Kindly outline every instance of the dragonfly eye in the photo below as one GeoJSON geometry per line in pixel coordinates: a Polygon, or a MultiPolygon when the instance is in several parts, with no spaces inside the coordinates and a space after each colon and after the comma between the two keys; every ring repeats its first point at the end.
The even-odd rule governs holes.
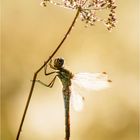
{"type": "Polygon", "coordinates": [[[61,68],[62,67],[64,63],[64,59],[62,58],[56,58],[54,61],[54,66],[57,68],[61,68]]]}

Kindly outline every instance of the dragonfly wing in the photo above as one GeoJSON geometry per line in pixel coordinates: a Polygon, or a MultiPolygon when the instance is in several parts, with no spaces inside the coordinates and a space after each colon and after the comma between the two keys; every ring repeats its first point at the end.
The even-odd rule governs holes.
{"type": "Polygon", "coordinates": [[[72,81],[74,85],[75,84],[78,85],[80,87],[82,87],[89,90],[101,90],[109,87],[110,85],[111,80],[108,79],[108,75],[104,72],[102,73],[79,73],[75,74],[75,75],[72,81]]]}
{"type": "Polygon", "coordinates": [[[71,104],[72,106],[75,111],[79,111],[79,112],[83,109],[84,103],[84,98],[79,94],[77,90],[76,91],[72,85],[72,89],[70,90],[72,90],[71,97],[71,104]]]}

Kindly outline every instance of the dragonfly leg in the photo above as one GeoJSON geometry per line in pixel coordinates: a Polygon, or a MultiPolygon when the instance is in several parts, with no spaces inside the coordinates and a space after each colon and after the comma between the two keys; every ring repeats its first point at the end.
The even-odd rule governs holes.
{"type": "Polygon", "coordinates": [[[55,69],[53,70],[57,70],[52,64],[52,58],[49,63],[50,68],[55,69]]]}
{"type": "Polygon", "coordinates": [[[56,73],[54,70],[53,72],[47,73],[45,72],[46,77],[48,75],[50,75],[56,73]]]}
{"type": "Polygon", "coordinates": [[[49,85],[51,85],[48,87],[52,88],[55,82],[57,75],[53,78],[53,79],[49,85]]]}
{"type": "MultiPolygon", "coordinates": [[[[47,72],[47,64],[44,68],[44,74],[46,75],[50,75],[56,73],[56,71],[55,71],[48,73],[47,72]]],[[[52,60],[50,60],[49,65],[52,69],[57,70],[52,66],[51,62],[52,64],[52,60]]]]}
{"type": "Polygon", "coordinates": [[[43,82],[39,80],[37,80],[35,81],[47,87],[52,88],[56,79],[57,75],[53,78],[53,79],[48,85],[43,82]]]}

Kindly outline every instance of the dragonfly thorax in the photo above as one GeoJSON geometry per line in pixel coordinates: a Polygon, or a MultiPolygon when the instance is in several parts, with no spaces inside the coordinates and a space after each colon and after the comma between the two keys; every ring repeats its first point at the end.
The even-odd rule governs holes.
{"type": "Polygon", "coordinates": [[[58,76],[62,83],[63,87],[64,89],[64,87],[68,87],[71,86],[71,79],[73,78],[73,74],[68,70],[64,68],[60,68],[58,74],[58,76]]]}

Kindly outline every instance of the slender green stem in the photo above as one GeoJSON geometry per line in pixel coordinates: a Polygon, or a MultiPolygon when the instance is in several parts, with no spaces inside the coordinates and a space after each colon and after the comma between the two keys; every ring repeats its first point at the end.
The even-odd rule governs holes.
{"type": "Polygon", "coordinates": [[[56,48],[49,58],[48,58],[47,62],[46,60],[45,62],[34,74],[33,78],[32,82],[33,81],[31,86],[28,98],[26,104],[23,115],[21,121],[18,131],[17,135],[16,140],[19,140],[20,134],[22,130],[22,128],[25,118],[29,104],[32,96],[35,85],[35,82],[37,78],[38,73],[42,70],[45,66],[52,58],[60,48],[66,39],[70,32],[71,32],[72,28],[73,27],[80,12],[81,8],[79,7],[77,11],[76,15],[72,23],[64,37],[60,43],[56,48]]]}

